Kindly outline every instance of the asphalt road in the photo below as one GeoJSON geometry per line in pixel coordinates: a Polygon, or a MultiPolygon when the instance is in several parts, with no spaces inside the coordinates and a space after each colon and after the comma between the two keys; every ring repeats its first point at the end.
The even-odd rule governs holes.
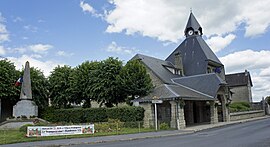
{"type": "Polygon", "coordinates": [[[167,137],[146,139],[141,139],[129,141],[122,141],[103,143],[91,144],[75,145],[71,147],[132,147],[270,147],[270,118],[266,119],[239,124],[201,131],[193,134],[167,137]]]}

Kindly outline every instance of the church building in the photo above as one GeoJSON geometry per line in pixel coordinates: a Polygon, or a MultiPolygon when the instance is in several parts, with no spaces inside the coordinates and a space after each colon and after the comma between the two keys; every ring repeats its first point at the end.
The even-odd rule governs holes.
{"type": "Polygon", "coordinates": [[[184,32],[186,37],[184,41],[164,60],[140,54],[135,55],[131,60],[140,60],[142,64],[144,64],[153,82],[154,88],[149,95],[137,98],[133,101],[135,105],[145,108],[144,127],[153,127],[155,122],[154,101],[160,101],[157,105],[157,113],[158,123],[167,123],[171,128],[184,129],[186,126],[199,124],[223,122],[230,120],[229,115],[228,106],[231,97],[229,89],[225,80],[225,75],[224,66],[206,43],[202,37],[203,33],[203,29],[194,16],[192,12],[191,12],[184,32]]]}

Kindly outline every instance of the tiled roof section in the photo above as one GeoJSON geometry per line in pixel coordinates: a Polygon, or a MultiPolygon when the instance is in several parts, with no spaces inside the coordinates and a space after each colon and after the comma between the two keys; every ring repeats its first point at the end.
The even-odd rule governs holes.
{"type": "Polygon", "coordinates": [[[238,86],[244,86],[248,85],[248,81],[250,81],[251,86],[253,86],[252,84],[251,77],[249,72],[244,72],[240,73],[237,73],[225,75],[226,82],[227,82],[229,87],[238,86]]]}
{"type": "Polygon", "coordinates": [[[210,61],[218,65],[223,66],[223,65],[214,53],[206,43],[201,36],[194,36],[190,37],[187,37],[171,54],[167,57],[166,61],[168,61],[174,64],[175,54],[179,52],[182,56],[182,60],[184,69],[184,75],[189,76],[201,74],[205,74],[206,72],[208,61],[210,61]]]}
{"type": "Polygon", "coordinates": [[[141,102],[145,102],[153,100],[154,97],[156,97],[161,100],[171,100],[180,98],[184,100],[215,100],[214,97],[198,92],[197,91],[186,87],[181,85],[174,85],[162,84],[154,89],[149,95],[142,97],[139,98],[134,100],[135,101],[141,102]]]}
{"type": "Polygon", "coordinates": [[[174,66],[171,62],[151,57],[145,55],[137,54],[131,59],[139,59],[161,80],[165,83],[172,83],[171,79],[174,78],[181,77],[178,75],[176,75],[171,72],[164,67],[165,66],[169,67],[174,68],[174,66]]]}
{"type": "Polygon", "coordinates": [[[225,85],[226,83],[226,82],[222,80],[219,76],[214,73],[209,73],[211,74],[205,74],[193,76],[184,77],[172,79],[172,81],[178,84],[180,84],[184,86],[188,87],[197,91],[208,95],[212,97],[216,97],[217,92],[221,85],[225,85]]]}

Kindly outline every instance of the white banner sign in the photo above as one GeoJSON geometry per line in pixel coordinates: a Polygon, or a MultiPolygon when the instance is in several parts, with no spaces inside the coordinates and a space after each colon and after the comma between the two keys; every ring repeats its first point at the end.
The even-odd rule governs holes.
{"type": "Polygon", "coordinates": [[[92,125],[81,125],[63,126],[35,126],[27,127],[27,137],[45,136],[50,136],[67,135],[84,134],[93,134],[94,132],[94,124],[90,124],[92,125]]]}

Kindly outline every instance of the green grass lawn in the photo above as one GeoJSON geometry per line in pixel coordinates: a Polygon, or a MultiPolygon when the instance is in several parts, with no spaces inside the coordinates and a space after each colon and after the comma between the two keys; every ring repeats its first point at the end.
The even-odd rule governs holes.
{"type": "Polygon", "coordinates": [[[0,130],[0,144],[7,144],[23,142],[39,141],[46,140],[66,139],[71,138],[82,138],[89,137],[104,136],[117,135],[126,134],[130,134],[142,132],[148,132],[155,131],[154,129],[144,128],[140,128],[140,130],[137,128],[122,128],[121,131],[115,132],[98,132],[94,134],[89,134],[75,135],[59,136],[41,137],[33,137],[29,138],[24,135],[27,133],[21,132],[18,130],[0,130]]]}

